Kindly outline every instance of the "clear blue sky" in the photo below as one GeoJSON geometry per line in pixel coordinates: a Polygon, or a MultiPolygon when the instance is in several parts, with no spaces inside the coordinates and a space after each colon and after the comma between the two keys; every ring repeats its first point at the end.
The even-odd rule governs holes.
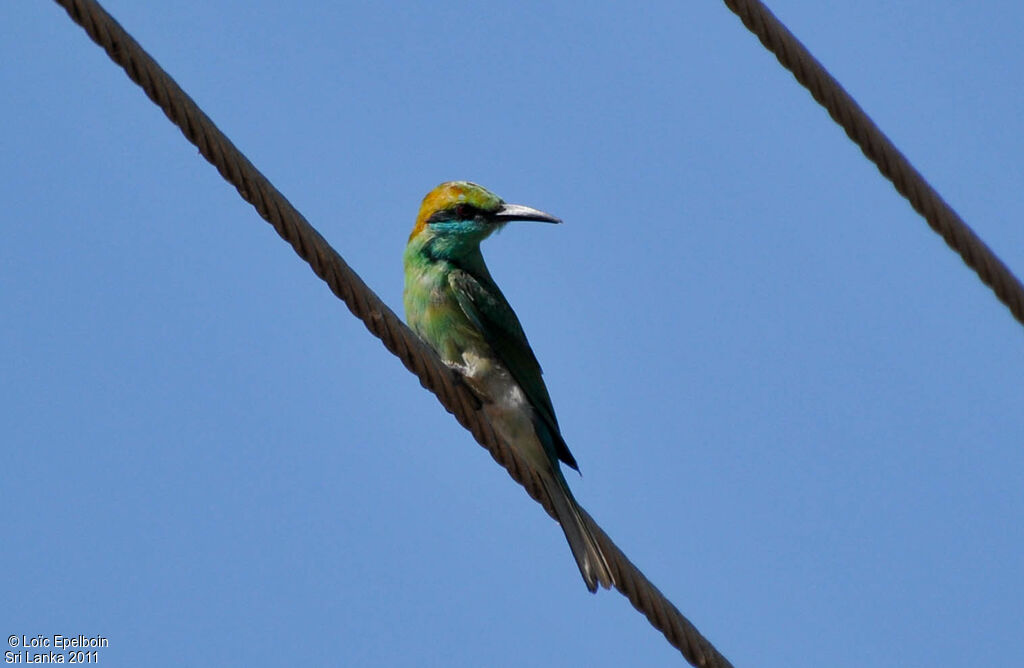
{"type": "MultiPolygon", "coordinates": [[[[583,477],[569,476],[579,499],[634,561],[738,667],[1024,665],[1024,330],[721,3],[567,3],[107,2],[106,6],[394,309],[401,307],[401,252],[423,193],[444,179],[474,179],[508,199],[559,214],[564,226],[515,225],[487,242],[484,255],[527,329],[583,477]]],[[[3,223],[0,227],[0,504],[5,522],[0,557],[0,635],[104,635],[104,665],[588,666],[681,665],[680,657],[618,593],[587,594],[559,529],[347,310],[124,75],[54,3],[6,2],[0,51],[3,223]]],[[[792,2],[771,5],[1005,262],[1024,274],[1024,135],[1021,131],[1024,10],[1008,2],[792,2]]]]}

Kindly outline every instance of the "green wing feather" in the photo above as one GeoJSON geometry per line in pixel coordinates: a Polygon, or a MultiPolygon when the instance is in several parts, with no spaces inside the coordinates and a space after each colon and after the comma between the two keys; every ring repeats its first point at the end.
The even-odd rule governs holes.
{"type": "Polygon", "coordinates": [[[551,454],[578,471],[577,464],[560,433],[550,396],[543,381],[541,368],[528,342],[518,318],[500,290],[489,277],[477,276],[461,268],[455,268],[449,274],[449,282],[460,306],[470,321],[477,327],[503,364],[520,386],[543,424],[538,425],[538,435],[546,446],[555,450],[551,454]]]}

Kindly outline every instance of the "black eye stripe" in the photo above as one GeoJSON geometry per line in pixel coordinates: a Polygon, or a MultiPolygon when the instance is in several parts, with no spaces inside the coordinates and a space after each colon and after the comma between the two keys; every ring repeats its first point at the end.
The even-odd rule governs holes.
{"type": "Polygon", "coordinates": [[[428,224],[456,220],[466,220],[475,218],[485,214],[482,210],[470,204],[461,203],[456,205],[436,212],[429,217],[427,221],[428,224]]]}

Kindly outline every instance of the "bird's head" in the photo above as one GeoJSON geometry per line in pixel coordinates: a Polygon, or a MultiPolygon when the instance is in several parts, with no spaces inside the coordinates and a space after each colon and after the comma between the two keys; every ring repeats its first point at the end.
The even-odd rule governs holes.
{"type": "Polygon", "coordinates": [[[520,220],[560,223],[560,219],[531,207],[505,203],[501,198],[479,185],[465,181],[454,181],[441,184],[428,193],[422,203],[415,226],[410,236],[410,241],[426,234],[429,238],[450,243],[454,248],[468,244],[474,246],[508,222],[520,220]]]}

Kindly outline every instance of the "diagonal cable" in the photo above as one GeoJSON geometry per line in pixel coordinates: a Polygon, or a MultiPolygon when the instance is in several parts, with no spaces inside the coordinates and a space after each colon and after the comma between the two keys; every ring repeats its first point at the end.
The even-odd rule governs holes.
{"type": "Polygon", "coordinates": [[[802,44],[759,0],[723,0],[726,4],[759,39],[829,113],[896,189],[963,260],[1009,309],[1015,318],[1024,325],[1024,287],[1019,280],[928,183],[855,101],[802,44]]]}
{"type": "MultiPolygon", "coordinates": [[[[95,0],[56,0],[87,33],[131,78],[236,189],[316,273],[383,344],[402,361],[474,437],[553,518],[551,502],[533,471],[497,436],[470,390],[425,346],[371,290],[278,190],[251,164],[175,82],[95,0]]],[[[693,666],[712,668],[732,666],[628,559],[584,510],[584,517],[610,562],[617,587],[693,666]]]]}

